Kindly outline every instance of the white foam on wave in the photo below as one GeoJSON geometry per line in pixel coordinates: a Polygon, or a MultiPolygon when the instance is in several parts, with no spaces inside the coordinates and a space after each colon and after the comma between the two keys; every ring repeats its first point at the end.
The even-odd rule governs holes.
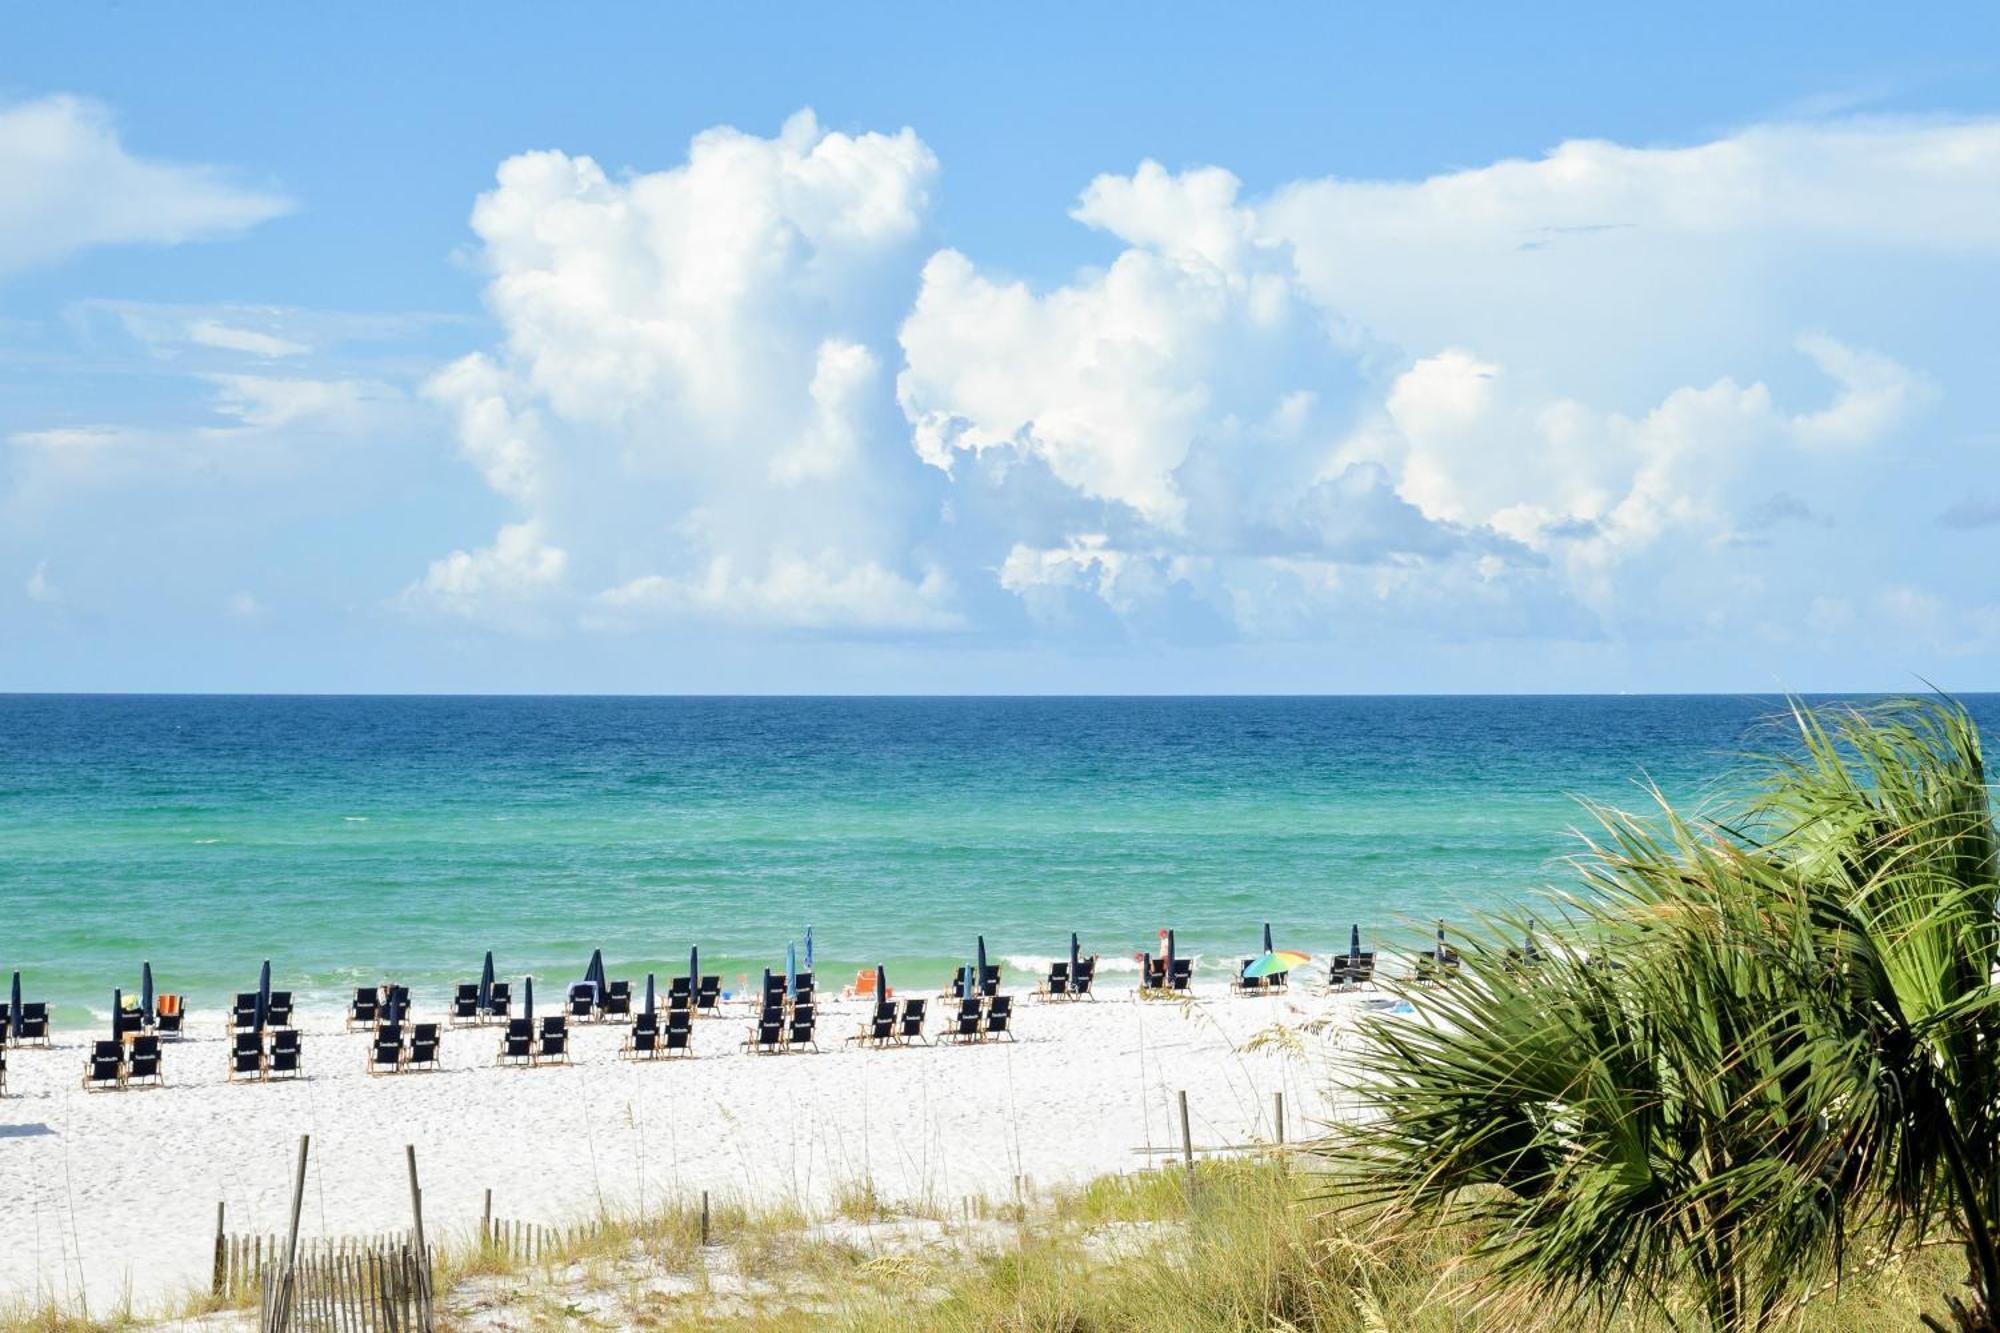
{"type": "Polygon", "coordinates": [[[368,822],[368,817],[364,816],[343,816],[344,822],[357,823],[368,822]]]}
{"type": "Polygon", "coordinates": [[[221,838],[198,838],[193,840],[193,845],[211,845],[221,842],[221,838]]]}
{"type": "MultiPolygon", "coordinates": [[[[1056,962],[1068,962],[1067,954],[1059,956],[1021,955],[1003,955],[1000,961],[1007,968],[1017,971],[1045,975],[1056,962]]],[[[1136,973],[1140,970],[1137,958],[1120,956],[1100,956],[1097,966],[1098,973],[1136,973]]]]}

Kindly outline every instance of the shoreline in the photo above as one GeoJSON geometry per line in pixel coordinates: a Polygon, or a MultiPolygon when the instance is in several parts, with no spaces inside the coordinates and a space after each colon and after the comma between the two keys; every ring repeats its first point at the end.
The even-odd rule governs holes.
{"type": "Polygon", "coordinates": [[[206,1284],[219,1201],[231,1233],[282,1232],[299,1134],[313,1136],[302,1236],[335,1236],[400,1228],[410,1221],[403,1145],[416,1146],[429,1230],[462,1236],[476,1226],[489,1188],[496,1214],[553,1226],[699,1195],[816,1210],[863,1184],[886,1198],[952,1206],[967,1197],[1007,1198],[1018,1186],[1066,1185],[1144,1165],[1151,1149],[1178,1142],[1177,1095],[1186,1090],[1198,1146],[1270,1137],[1272,1092],[1283,1091],[1293,1136],[1331,1114],[1340,1037],[1369,994],[1300,990],[1250,999],[1199,983],[1191,1001],[1139,1002],[1127,988],[1098,1000],[1042,1004],[1015,990],[1017,1041],[875,1050],[846,1045],[868,1002],[823,998],[820,1053],[755,1055],[738,1048],[750,1021],[745,1003],[694,1025],[695,1059],[633,1063],[616,1058],[627,1024],[577,1025],[572,1066],[526,1069],[496,1067],[499,1027],[446,1028],[442,1070],[376,1077],[362,1071],[368,1034],[344,1029],[338,1010],[300,1011],[308,1078],[267,1084],[228,1083],[222,1012],[196,1010],[186,1038],[164,1044],[166,1087],[88,1093],[78,1085],[91,1030],[56,1032],[52,1049],[11,1049],[8,1092],[0,1116],[0,1211],[17,1222],[0,1254],[0,1291],[9,1300],[109,1309],[128,1297],[134,1311],[158,1311],[206,1284]],[[1303,1040],[1253,1041],[1281,1025],[1303,1040]]]}

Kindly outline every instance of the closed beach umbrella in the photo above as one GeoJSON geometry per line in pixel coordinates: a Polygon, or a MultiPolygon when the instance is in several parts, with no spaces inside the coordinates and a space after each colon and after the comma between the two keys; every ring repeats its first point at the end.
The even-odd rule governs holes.
{"type": "Polygon", "coordinates": [[[492,951],[485,952],[479,984],[477,1003],[477,1009],[482,1013],[491,1010],[492,992],[494,981],[494,963],[492,951]]]}
{"type": "Polygon", "coordinates": [[[594,949],[584,979],[593,989],[593,1003],[601,1003],[606,991],[605,971],[600,949],[594,949]]]}
{"type": "Polygon", "coordinates": [[[807,972],[813,971],[814,965],[814,956],[812,928],[809,923],[805,930],[804,939],[804,967],[807,972]]]}
{"type": "Polygon", "coordinates": [[[772,977],[771,969],[767,967],[763,970],[763,980],[759,1000],[760,1006],[768,1003],[768,998],[771,992],[770,984],[772,977]]]}
{"type": "Polygon", "coordinates": [[[19,971],[14,971],[12,977],[9,1016],[9,1039],[18,1043],[21,1036],[22,1015],[21,1017],[22,1000],[21,975],[19,971]]]}
{"type": "Polygon", "coordinates": [[[978,969],[974,975],[976,994],[983,994],[984,988],[984,979],[987,968],[987,952],[982,933],[977,938],[976,964],[978,969]]]}
{"type": "Polygon", "coordinates": [[[1348,956],[1350,964],[1358,964],[1361,951],[1358,923],[1354,923],[1351,927],[1348,956]]]}
{"type": "Polygon", "coordinates": [[[1441,962],[1447,955],[1448,950],[1446,945],[1444,920],[1440,918],[1437,923],[1436,938],[1436,947],[1435,958],[1441,962]]]}
{"type": "Polygon", "coordinates": [[[121,988],[114,988],[113,1015],[113,1025],[112,1030],[114,1038],[119,1035],[119,1018],[123,1011],[123,997],[121,988]]]}
{"type": "Polygon", "coordinates": [[[655,988],[655,978],[653,973],[649,972],[647,976],[643,1013],[649,1017],[653,1016],[656,1011],[655,988]]]}
{"type": "Polygon", "coordinates": [[[524,1019],[531,1023],[533,1019],[533,980],[531,975],[524,978],[523,1015],[524,1019]]]}
{"type": "Polygon", "coordinates": [[[1263,926],[1262,939],[1262,953],[1268,954],[1274,952],[1273,939],[1270,925],[1267,921],[1263,926]]]}
{"type": "Polygon", "coordinates": [[[268,1012],[271,987],[270,982],[270,964],[268,959],[262,963],[255,1012],[255,1029],[260,1032],[265,1028],[268,1012]]]}
{"type": "Polygon", "coordinates": [[[788,942],[786,960],[786,981],[785,992],[788,1000],[796,1000],[797,952],[795,943],[788,942]]]}
{"type": "Polygon", "coordinates": [[[1072,981],[1078,976],[1080,964],[1080,951],[1078,937],[1073,931],[1070,938],[1069,957],[1069,975],[1072,981]]]}
{"type": "Polygon", "coordinates": [[[690,953],[689,976],[689,983],[690,1005],[694,1003],[694,998],[700,991],[700,979],[698,957],[698,947],[691,946],[690,953]]]}
{"type": "Polygon", "coordinates": [[[1165,957],[1167,973],[1170,981],[1173,972],[1176,955],[1176,940],[1174,931],[1170,928],[1167,933],[1167,944],[1165,957]]]}
{"type": "Polygon", "coordinates": [[[142,963],[142,979],[140,1009],[143,1014],[150,1016],[154,1008],[154,983],[149,961],[142,963]]]}
{"type": "Polygon", "coordinates": [[[875,975],[875,998],[878,1006],[886,1001],[887,996],[886,975],[885,967],[878,964],[875,975]]]}

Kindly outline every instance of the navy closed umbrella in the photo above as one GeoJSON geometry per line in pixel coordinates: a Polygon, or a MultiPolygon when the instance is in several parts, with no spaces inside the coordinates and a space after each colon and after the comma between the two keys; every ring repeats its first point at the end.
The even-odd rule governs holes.
{"type": "Polygon", "coordinates": [[[1448,955],[1445,934],[1445,923],[1441,917],[1437,922],[1436,939],[1436,948],[1435,957],[1438,962],[1443,962],[1448,955]]]}
{"type": "Polygon", "coordinates": [[[977,938],[975,985],[974,994],[983,994],[987,967],[987,952],[982,933],[977,938]]]}
{"type": "Polygon", "coordinates": [[[142,1013],[150,1018],[154,1009],[154,983],[149,961],[142,963],[142,981],[140,1007],[142,1013]]]}
{"type": "Polygon", "coordinates": [[[1263,926],[1262,937],[1262,951],[1267,954],[1274,952],[1272,931],[1270,925],[1267,921],[1263,926]]]}
{"type": "Polygon", "coordinates": [[[1348,956],[1350,964],[1358,964],[1361,951],[1358,923],[1354,923],[1351,927],[1348,956]]]}
{"type": "Polygon", "coordinates": [[[270,980],[270,964],[268,958],[261,966],[258,994],[255,1011],[255,1029],[260,1032],[265,1028],[268,1013],[271,987],[270,980]]]}
{"type": "Polygon", "coordinates": [[[492,1005],[492,990],[495,978],[493,954],[489,949],[485,954],[479,984],[477,1003],[477,1010],[481,1013],[490,1012],[492,1005]]]}
{"type": "Polygon", "coordinates": [[[533,980],[531,975],[524,977],[523,1014],[524,1019],[531,1023],[533,1019],[533,980]]]}
{"type": "Polygon", "coordinates": [[[886,972],[884,967],[878,964],[876,971],[876,999],[878,1006],[887,1002],[888,993],[886,983],[886,972]]]}
{"type": "Polygon", "coordinates": [[[592,987],[594,1004],[602,1004],[607,988],[605,977],[605,971],[600,949],[594,949],[583,980],[592,987]]]}
{"type": "Polygon", "coordinates": [[[648,972],[646,982],[646,987],[643,1012],[649,1017],[653,1016],[656,1012],[655,989],[655,978],[653,973],[648,972]]]}
{"type": "Polygon", "coordinates": [[[18,1043],[21,1036],[22,1015],[21,1017],[22,1001],[21,975],[19,971],[14,971],[12,977],[9,1016],[9,1040],[18,1043]]]}
{"type": "Polygon", "coordinates": [[[698,957],[698,947],[692,945],[690,950],[689,981],[690,1005],[695,1003],[694,997],[700,993],[700,979],[698,957]]]}
{"type": "Polygon", "coordinates": [[[120,1027],[119,1023],[123,1001],[122,988],[114,988],[113,1015],[113,1023],[112,1032],[114,1039],[120,1035],[120,1027]]]}
{"type": "Polygon", "coordinates": [[[1171,981],[1176,955],[1176,940],[1174,931],[1170,928],[1167,934],[1166,967],[1169,983],[1171,981]]]}
{"type": "Polygon", "coordinates": [[[1073,931],[1070,938],[1069,957],[1069,976],[1073,984],[1079,973],[1080,967],[1080,950],[1077,934],[1073,931]]]}
{"type": "Polygon", "coordinates": [[[814,953],[812,928],[809,923],[805,930],[804,941],[804,967],[807,972],[811,972],[814,967],[814,953]]]}

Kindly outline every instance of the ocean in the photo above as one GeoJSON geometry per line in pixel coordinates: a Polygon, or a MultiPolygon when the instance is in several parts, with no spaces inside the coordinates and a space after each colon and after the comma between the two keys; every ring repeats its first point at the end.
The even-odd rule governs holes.
{"type": "MultiPolygon", "coordinates": [[[[1070,930],[1115,973],[1172,926],[1180,952],[1219,972],[1255,952],[1267,921],[1280,948],[1331,951],[1357,921],[1369,945],[1414,945],[1437,917],[1461,921],[1561,886],[1587,815],[1578,798],[1643,808],[1649,781],[1680,802],[1715,801],[1740,777],[1739,755],[1772,744],[1777,697],[795,698],[0,696],[0,972],[22,969],[26,997],[53,1001],[60,1026],[93,1022],[150,960],[159,986],[217,1012],[271,960],[275,984],[329,1006],[353,986],[393,978],[432,995],[473,976],[489,948],[502,975],[566,984],[601,947],[612,976],[677,975],[697,945],[706,971],[755,978],[811,926],[821,984],[882,963],[893,985],[940,985],[983,933],[991,955],[1025,972],[1065,953],[1070,930]]],[[[1967,700],[1989,731],[2000,718],[2000,695],[1967,700]]]]}

